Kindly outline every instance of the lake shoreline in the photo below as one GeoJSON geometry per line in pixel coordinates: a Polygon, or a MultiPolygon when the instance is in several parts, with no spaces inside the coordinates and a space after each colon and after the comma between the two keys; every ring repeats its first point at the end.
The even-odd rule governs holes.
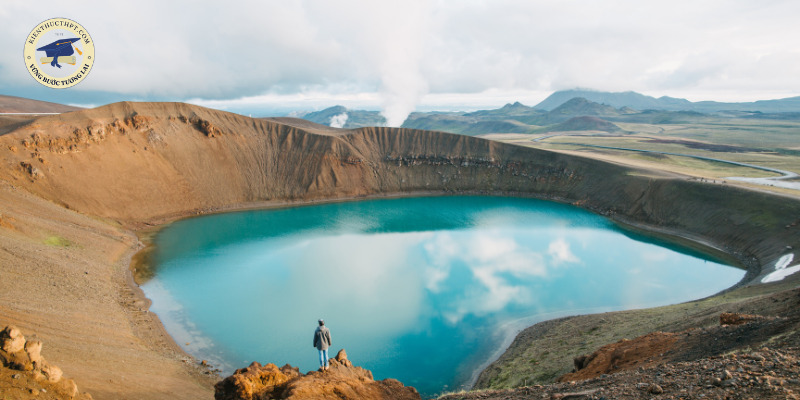
{"type": "MultiPolygon", "coordinates": [[[[483,191],[464,193],[444,193],[432,191],[396,193],[329,199],[285,202],[273,201],[244,204],[218,209],[212,209],[186,213],[157,219],[159,225],[149,221],[144,228],[133,230],[140,239],[140,248],[130,259],[129,282],[136,291],[137,297],[145,301],[149,309],[152,302],[138,286],[146,282],[141,276],[153,276],[153,272],[144,261],[148,258],[138,256],[153,249],[155,236],[171,224],[181,220],[205,216],[240,212],[281,209],[372,200],[435,197],[480,197],[521,198],[538,200],[573,206],[573,203],[526,194],[514,193],[487,193],[483,191]]],[[[720,260],[736,268],[747,270],[739,260],[726,253],[718,246],[690,235],[662,230],[651,230],[633,222],[614,219],[577,206],[577,208],[589,212],[610,222],[621,231],[643,236],[666,244],[690,249],[720,260]]],[[[500,347],[493,351],[490,357],[471,373],[467,386],[471,387],[475,384],[483,370],[497,360],[511,345],[515,337],[523,330],[533,325],[527,324],[517,324],[504,334],[505,338],[500,347]]],[[[538,320],[538,323],[572,316],[586,314],[583,312],[555,312],[544,318],[524,318],[538,320]]],[[[170,350],[179,352],[200,362],[182,348],[173,337],[168,335],[171,340],[170,350]]],[[[738,283],[708,297],[713,297],[731,290],[747,283],[747,272],[738,283]]],[[[154,318],[153,327],[166,334],[167,330],[157,314],[153,313],[154,318]]],[[[607,312],[602,310],[597,310],[589,314],[607,312]]],[[[251,361],[269,362],[269,360],[253,360],[251,361]]]]}

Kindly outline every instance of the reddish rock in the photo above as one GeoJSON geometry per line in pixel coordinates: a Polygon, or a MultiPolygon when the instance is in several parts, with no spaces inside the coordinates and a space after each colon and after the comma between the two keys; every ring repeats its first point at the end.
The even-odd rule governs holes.
{"type": "Polygon", "coordinates": [[[678,335],[674,333],[654,332],[631,340],[623,339],[615,343],[604,346],[591,354],[574,358],[575,371],[562,376],[557,381],[565,382],[582,380],[597,376],[635,368],[655,362],[677,341],[678,335]]]}

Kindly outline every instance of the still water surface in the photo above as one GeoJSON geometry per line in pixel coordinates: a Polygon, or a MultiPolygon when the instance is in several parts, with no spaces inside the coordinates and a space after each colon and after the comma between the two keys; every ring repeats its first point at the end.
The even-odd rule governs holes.
{"type": "Polygon", "coordinates": [[[427,395],[460,388],[472,379],[476,370],[501,352],[518,330],[533,323],[563,315],[656,306],[705,297],[737,283],[745,271],[720,264],[701,255],[664,246],[646,238],[625,234],[606,219],[574,207],[531,199],[488,197],[432,197],[376,200],[222,214],[182,220],[166,227],[156,236],[156,277],[142,286],[170,334],[186,351],[223,369],[226,374],[253,361],[298,365],[303,372],[319,367],[311,339],[318,318],[324,318],[332,333],[331,357],[343,347],[355,364],[372,370],[376,379],[395,378],[427,395]]]}

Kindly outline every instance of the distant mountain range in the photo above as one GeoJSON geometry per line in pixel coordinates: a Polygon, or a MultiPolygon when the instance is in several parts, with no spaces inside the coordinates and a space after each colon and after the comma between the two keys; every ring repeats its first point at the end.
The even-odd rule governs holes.
{"type": "MultiPolygon", "coordinates": [[[[634,92],[605,92],[575,89],[555,92],[546,99],[533,107],[516,102],[496,109],[467,112],[415,112],[410,115],[401,127],[443,131],[468,135],[477,135],[493,133],[535,133],[565,131],[593,131],[616,132],[622,131],[615,123],[637,123],[660,124],[692,123],[711,118],[735,118],[800,120],[800,97],[744,103],[702,102],[692,102],[685,99],[666,97],[655,98],[634,92]]],[[[302,118],[319,124],[350,129],[371,126],[384,126],[387,120],[377,111],[351,110],[339,105],[319,111],[302,113],[294,113],[290,116],[302,118]]],[[[0,95],[0,113],[42,113],[75,111],[77,107],[0,95]]],[[[1,116],[0,127],[18,123],[19,116],[1,116]]]]}
{"type": "MultiPolygon", "coordinates": [[[[691,102],[685,99],[666,97],[656,98],[633,92],[615,93],[576,89],[556,92],[540,103],[533,107],[514,102],[497,109],[468,112],[415,112],[410,115],[401,127],[419,129],[444,131],[468,135],[478,135],[492,133],[534,133],[564,131],[590,131],[621,132],[616,122],[660,124],[689,123],[710,118],[800,119],[800,97],[744,103],[700,102],[691,102]]],[[[342,106],[336,106],[324,110],[296,116],[324,125],[348,128],[383,125],[386,120],[376,111],[350,110],[342,106]]]]}
{"type": "Polygon", "coordinates": [[[575,89],[555,92],[538,104],[534,108],[547,111],[551,110],[573,98],[580,97],[598,103],[618,108],[627,107],[638,110],[689,111],[694,111],[704,113],[711,113],[723,111],[744,111],[768,113],[800,112],[800,96],[774,100],[762,100],[753,102],[731,103],[708,101],[694,102],[684,99],[665,96],[657,98],[630,91],[626,92],[605,92],[588,90],[575,89]]]}

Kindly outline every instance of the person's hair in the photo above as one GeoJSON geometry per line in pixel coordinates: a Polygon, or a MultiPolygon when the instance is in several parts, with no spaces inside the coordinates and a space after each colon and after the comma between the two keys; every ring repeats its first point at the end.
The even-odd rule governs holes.
{"type": "Polygon", "coordinates": [[[319,320],[318,322],[320,326],[323,326],[324,325],[324,321],[323,320],[319,320]]]}

